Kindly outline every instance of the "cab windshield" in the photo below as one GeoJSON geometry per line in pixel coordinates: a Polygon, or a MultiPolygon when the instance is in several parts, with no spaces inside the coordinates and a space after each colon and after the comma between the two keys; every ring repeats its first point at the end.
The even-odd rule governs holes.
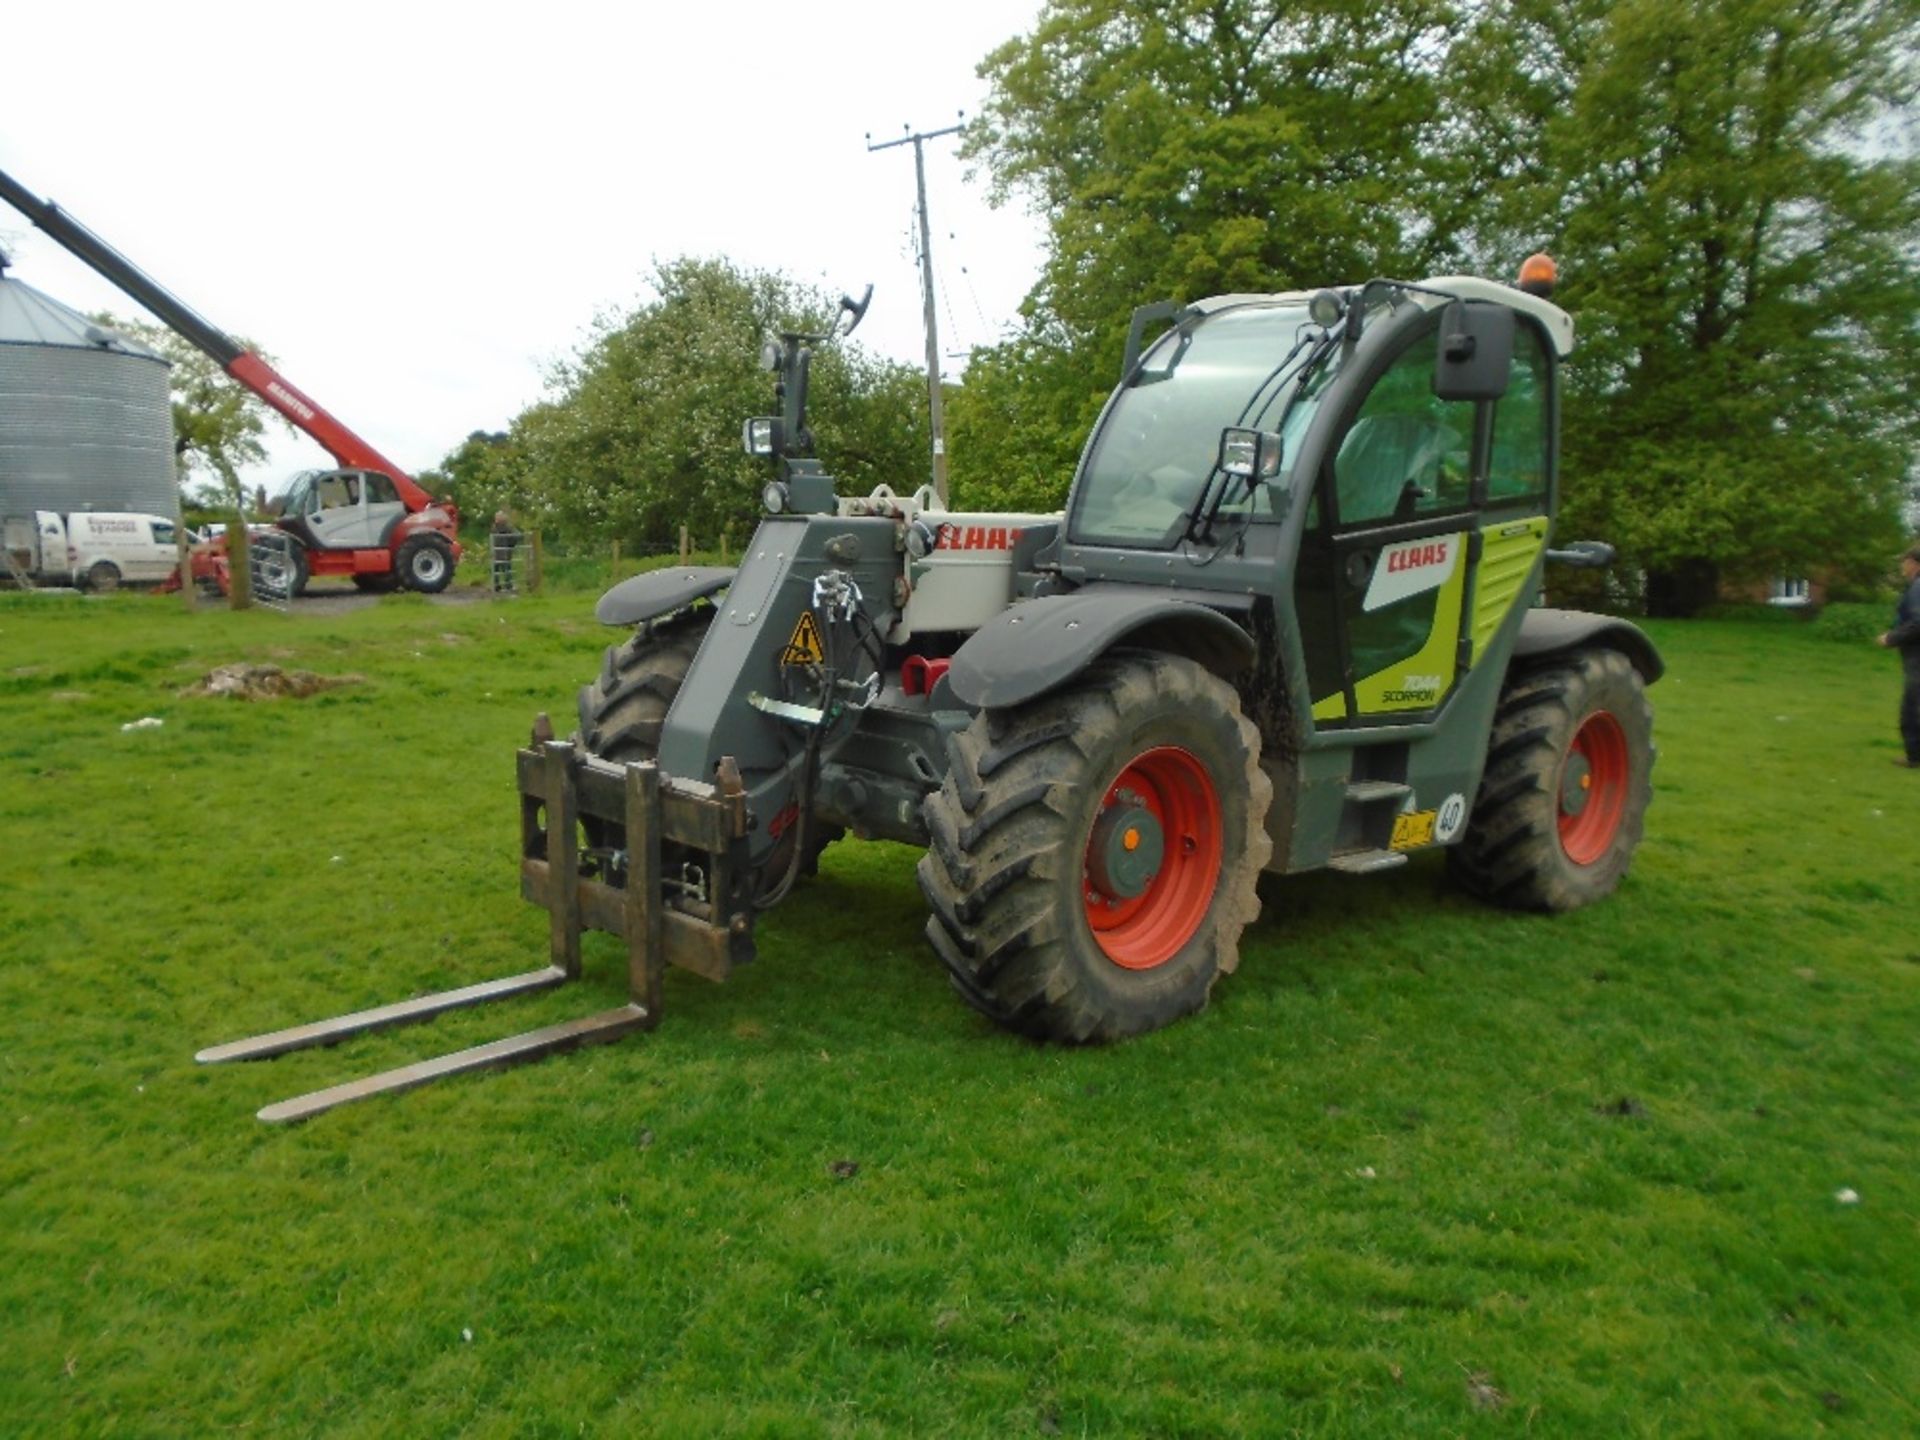
{"type": "Polygon", "coordinates": [[[1274,497],[1290,484],[1292,458],[1333,365],[1324,364],[1289,410],[1288,405],[1318,333],[1302,305],[1249,305],[1228,309],[1167,332],[1149,349],[1139,371],[1109,409],[1076,483],[1068,536],[1079,542],[1157,549],[1172,548],[1182,537],[1209,481],[1230,485],[1220,515],[1256,522],[1275,518],[1274,497]],[[1248,493],[1245,480],[1218,476],[1216,464],[1222,428],[1232,425],[1282,431],[1284,468],[1275,481],[1248,493]]]}

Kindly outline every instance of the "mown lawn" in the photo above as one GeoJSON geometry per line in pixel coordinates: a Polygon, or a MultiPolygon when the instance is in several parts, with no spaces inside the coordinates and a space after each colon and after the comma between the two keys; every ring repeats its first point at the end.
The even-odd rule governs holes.
{"type": "Polygon", "coordinates": [[[499,1075],[464,1078],[279,1129],[252,1118],[269,1100],[615,1003],[622,994],[616,943],[593,936],[585,985],[262,1065],[198,1069],[205,1044],[541,963],[545,917],[517,899],[511,752],[540,708],[562,725],[605,640],[582,596],[438,607],[404,596],[351,616],[182,614],[173,600],[0,597],[0,1433],[112,1435],[1774,1435],[1920,1433],[1920,1084],[1920,776],[1893,769],[1894,665],[1788,626],[1658,626],[1672,674],[1654,690],[1662,755],[1646,849],[1613,902],[1557,920],[1494,913],[1449,891],[1436,856],[1380,878],[1313,877],[1275,884],[1239,971],[1204,1015],[1147,1039],[1101,1051],[1041,1049],[998,1033],[957,1002],[923,943],[909,851],[850,842],[828,852],[821,878],[760,926],[761,962],[722,988],[676,973],[659,1033],[499,1075]],[[367,679],[307,701],[251,705],[175,694],[214,664],[245,658],[367,679]]]}

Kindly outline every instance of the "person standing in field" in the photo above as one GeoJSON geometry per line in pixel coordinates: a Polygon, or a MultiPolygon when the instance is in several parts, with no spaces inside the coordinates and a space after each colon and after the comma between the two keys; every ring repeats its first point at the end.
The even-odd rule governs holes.
{"type": "Polygon", "coordinates": [[[512,570],[514,551],[523,539],[507,509],[497,511],[491,526],[492,568],[492,587],[495,592],[511,591],[514,587],[512,570]]]}
{"type": "Polygon", "coordinates": [[[1915,545],[1902,556],[1900,565],[1905,587],[1897,606],[1893,628],[1878,637],[1880,646],[1899,649],[1903,670],[1903,690],[1899,715],[1902,738],[1905,746],[1905,759],[1894,763],[1920,770],[1920,545],[1915,545]]]}

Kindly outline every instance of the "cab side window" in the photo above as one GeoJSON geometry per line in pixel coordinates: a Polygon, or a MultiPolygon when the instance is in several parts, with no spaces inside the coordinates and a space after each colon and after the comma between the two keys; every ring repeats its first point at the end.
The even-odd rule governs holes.
{"type": "Polygon", "coordinates": [[[1487,488],[1488,501],[1496,503],[1538,498],[1544,502],[1547,479],[1549,426],[1547,399],[1549,392],[1549,363],[1541,341],[1531,324],[1518,325],[1508,391],[1496,404],[1487,488]]]}
{"type": "Polygon", "coordinates": [[[369,504],[398,503],[399,497],[394,483],[391,478],[383,474],[369,472],[365,478],[369,504]]]}
{"type": "Polygon", "coordinates": [[[1373,386],[1343,441],[1334,462],[1338,524],[1342,527],[1408,520],[1466,506],[1470,500],[1474,407],[1470,402],[1441,402],[1432,392],[1438,335],[1430,333],[1405,352],[1373,386]]]}
{"type": "Polygon", "coordinates": [[[323,478],[316,488],[316,509],[329,510],[358,504],[357,486],[352,483],[353,477],[337,474],[323,478]]]}

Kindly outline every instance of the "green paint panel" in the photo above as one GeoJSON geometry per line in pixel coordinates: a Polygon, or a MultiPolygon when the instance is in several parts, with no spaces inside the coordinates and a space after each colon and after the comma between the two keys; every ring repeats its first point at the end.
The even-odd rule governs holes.
{"type": "Polygon", "coordinates": [[[1491,525],[1483,533],[1483,549],[1478,567],[1471,633],[1473,663],[1477,663],[1518,597],[1547,535],[1550,520],[1545,515],[1491,525]]]}

